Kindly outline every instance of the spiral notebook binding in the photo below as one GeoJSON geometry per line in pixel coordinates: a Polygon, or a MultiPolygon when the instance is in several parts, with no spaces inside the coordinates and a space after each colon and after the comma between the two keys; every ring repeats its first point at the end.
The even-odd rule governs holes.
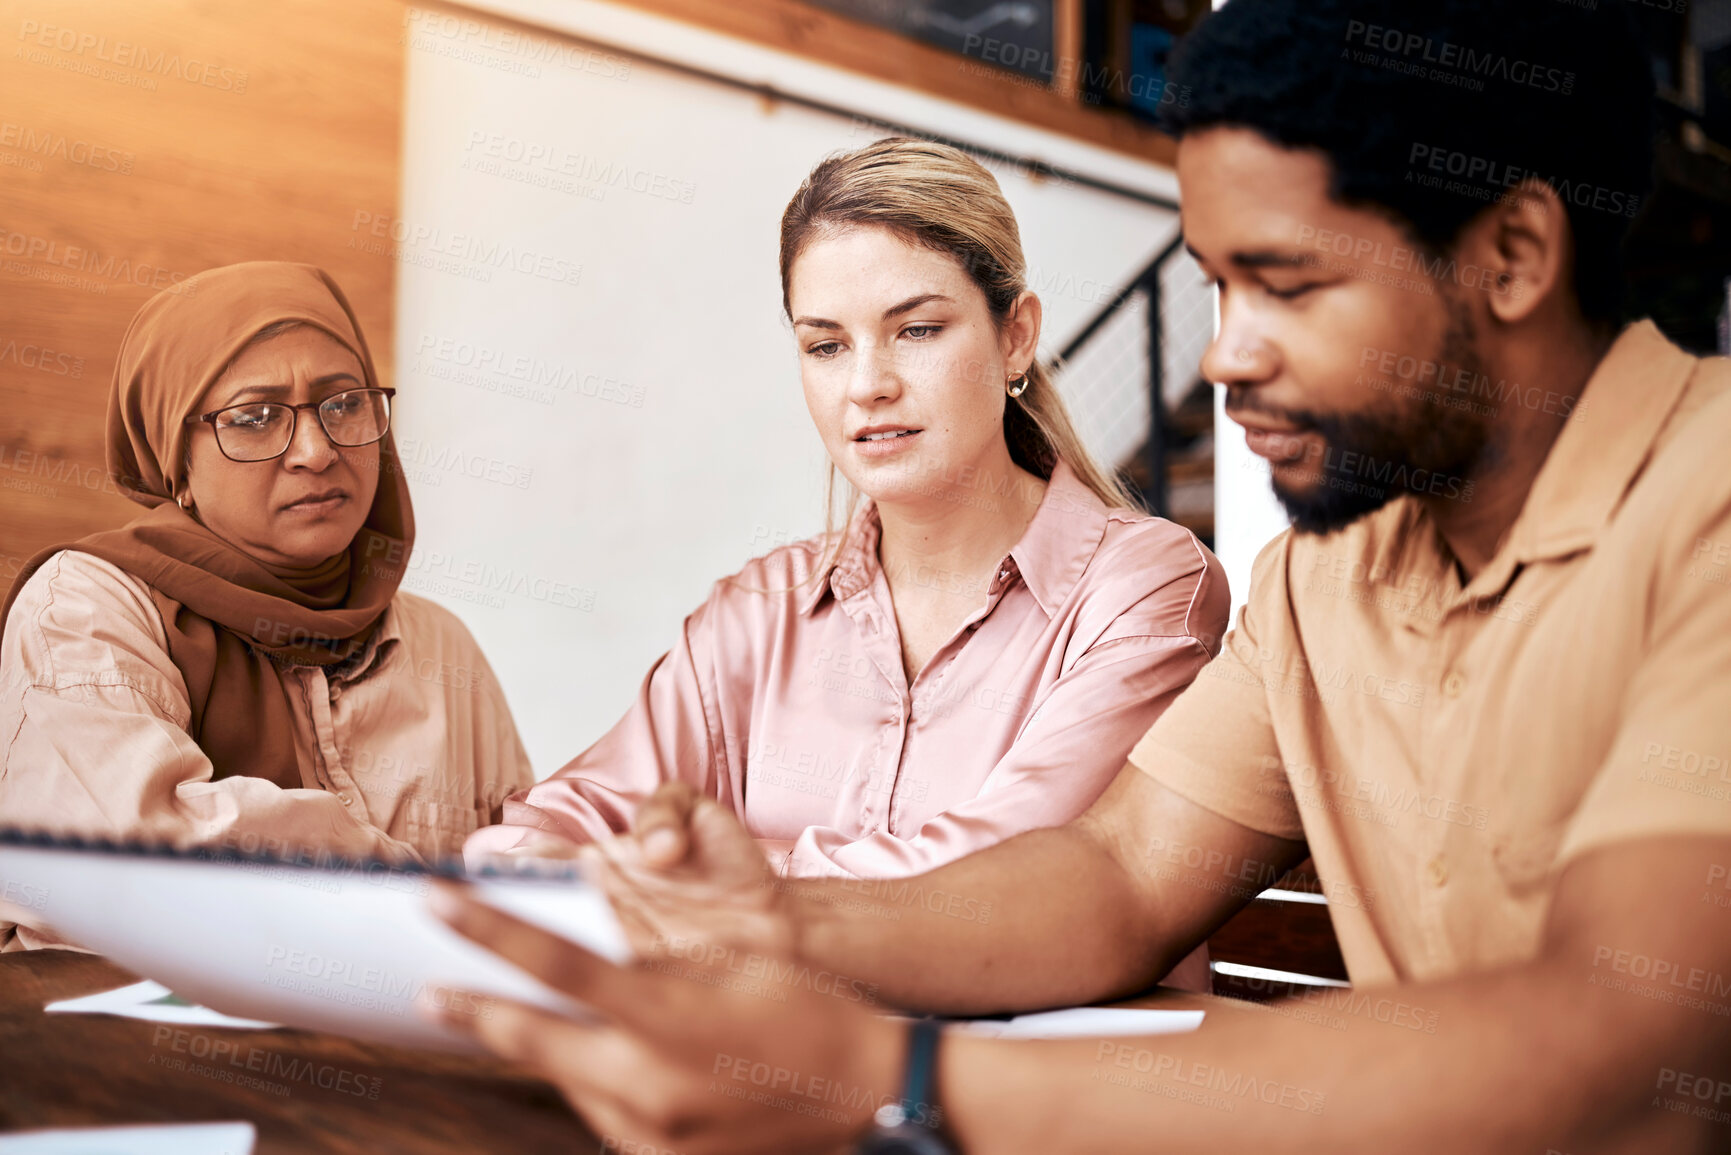
{"type": "Polygon", "coordinates": [[[289,855],[263,849],[252,851],[226,845],[211,847],[182,847],[134,838],[116,839],[0,825],[0,846],[15,846],[124,856],[206,861],[219,864],[263,866],[344,873],[375,873],[381,870],[407,875],[425,875],[456,880],[489,879],[525,879],[545,881],[576,881],[584,876],[576,863],[528,858],[510,860],[510,865],[489,864],[476,869],[466,868],[460,856],[447,855],[425,864],[412,861],[393,862],[379,857],[356,858],[317,850],[312,858],[304,848],[299,854],[289,855]]]}

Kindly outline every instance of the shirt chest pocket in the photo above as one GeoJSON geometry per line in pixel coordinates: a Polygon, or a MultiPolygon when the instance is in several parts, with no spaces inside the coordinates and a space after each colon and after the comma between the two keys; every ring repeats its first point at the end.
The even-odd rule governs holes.
{"type": "Polygon", "coordinates": [[[479,819],[474,806],[455,805],[410,796],[403,800],[393,824],[393,834],[423,848],[431,847],[439,854],[457,854],[468,834],[478,827],[479,819]]]}
{"type": "Polygon", "coordinates": [[[1622,711],[1621,680],[1607,675],[1606,664],[1616,662],[1615,655],[1589,652],[1575,628],[1573,638],[1543,636],[1541,629],[1510,665],[1511,678],[1496,708],[1486,711],[1484,728],[1475,741],[1476,756],[1484,760],[1494,783],[1489,828],[1492,859],[1513,891],[1545,884],[1554,869],[1558,849],[1610,749],[1622,711]]]}

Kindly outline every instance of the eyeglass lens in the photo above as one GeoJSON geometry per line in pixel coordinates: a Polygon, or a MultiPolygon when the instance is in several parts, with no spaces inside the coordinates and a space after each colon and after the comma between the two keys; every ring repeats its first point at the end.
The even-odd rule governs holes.
{"type": "MultiPolygon", "coordinates": [[[[241,461],[267,460],[285,452],[292,440],[298,412],[289,406],[271,403],[257,403],[224,409],[213,422],[220,449],[230,458],[241,461]]],[[[317,408],[318,420],[332,443],[344,447],[356,447],[382,439],[389,425],[389,399],[382,390],[363,389],[346,391],[327,398],[317,408]]]]}

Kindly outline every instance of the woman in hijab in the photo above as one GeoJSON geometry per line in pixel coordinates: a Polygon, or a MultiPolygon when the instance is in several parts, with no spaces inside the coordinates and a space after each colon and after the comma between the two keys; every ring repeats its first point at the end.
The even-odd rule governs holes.
{"type": "MultiPolygon", "coordinates": [[[[122,339],[107,414],[107,471],[122,493],[148,509],[129,525],[39,553],[23,569],[0,618],[0,824],[66,834],[283,854],[421,859],[456,852],[469,831],[498,820],[502,798],[534,780],[499,684],[469,632],[449,611],[399,589],[415,536],[409,495],[389,431],[392,390],[381,387],[354,313],[333,279],[313,266],[260,261],[209,270],[147,301],[122,339]]],[[[0,951],[53,943],[51,935],[0,920],[0,951]]]]}

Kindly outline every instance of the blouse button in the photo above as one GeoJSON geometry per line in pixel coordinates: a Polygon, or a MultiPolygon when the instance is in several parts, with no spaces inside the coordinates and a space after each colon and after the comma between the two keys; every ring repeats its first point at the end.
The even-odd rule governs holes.
{"type": "Polygon", "coordinates": [[[1427,878],[1434,887],[1442,887],[1447,883],[1449,875],[1446,861],[1443,856],[1439,855],[1432,858],[1427,865],[1427,878]]]}

